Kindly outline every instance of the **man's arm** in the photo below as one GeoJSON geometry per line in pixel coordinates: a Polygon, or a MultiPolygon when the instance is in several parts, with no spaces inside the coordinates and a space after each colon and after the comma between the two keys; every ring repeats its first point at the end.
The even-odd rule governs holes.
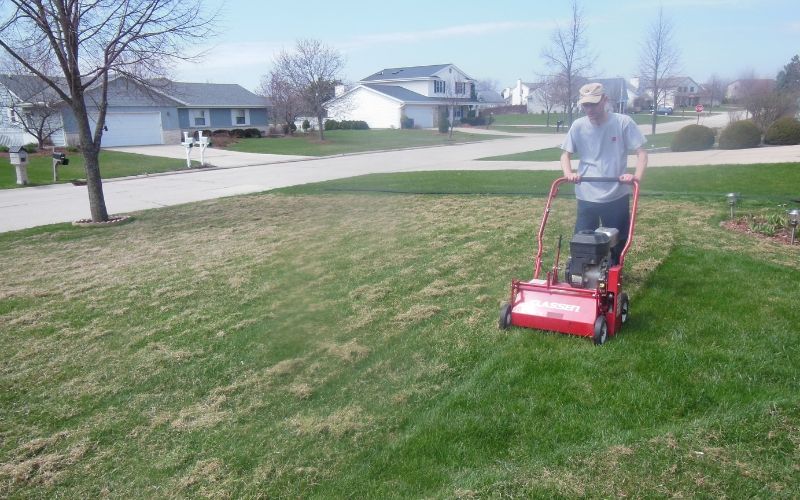
{"type": "Polygon", "coordinates": [[[637,162],[634,174],[624,174],[619,178],[623,182],[630,182],[634,177],[637,181],[641,182],[646,168],[648,163],[648,153],[643,147],[639,147],[636,151],[637,162]]]}
{"type": "Polygon", "coordinates": [[[562,150],[560,160],[563,176],[567,178],[571,182],[575,182],[578,178],[578,174],[572,171],[571,159],[571,155],[567,150],[562,150]]]}

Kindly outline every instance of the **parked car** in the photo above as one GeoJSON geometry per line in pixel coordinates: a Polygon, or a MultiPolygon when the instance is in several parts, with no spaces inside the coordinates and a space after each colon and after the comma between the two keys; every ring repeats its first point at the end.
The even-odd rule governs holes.
{"type": "MultiPolygon", "coordinates": [[[[659,107],[656,112],[656,114],[661,115],[672,115],[673,113],[673,108],[671,107],[659,107]]],[[[652,113],[654,112],[652,107],[651,106],[650,111],[652,113]]]]}

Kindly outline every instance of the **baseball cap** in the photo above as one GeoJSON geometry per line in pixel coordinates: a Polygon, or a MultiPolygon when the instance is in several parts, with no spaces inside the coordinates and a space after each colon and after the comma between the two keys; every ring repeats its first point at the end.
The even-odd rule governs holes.
{"type": "Polygon", "coordinates": [[[604,89],[602,83],[589,83],[582,86],[579,91],[579,95],[578,106],[587,103],[598,103],[602,98],[604,94],[604,89]]]}

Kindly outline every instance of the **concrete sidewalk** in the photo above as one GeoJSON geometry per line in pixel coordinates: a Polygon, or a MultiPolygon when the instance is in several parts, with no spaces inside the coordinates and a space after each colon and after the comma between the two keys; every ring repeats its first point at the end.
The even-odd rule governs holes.
{"type": "MultiPolygon", "coordinates": [[[[241,194],[258,192],[288,186],[375,173],[445,170],[559,170],[559,162],[522,162],[478,161],[482,158],[559,146],[564,134],[531,134],[475,143],[321,158],[280,160],[273,158],[256,165],[215,169],[189,170],[174,173],[104,181],[104,191],[107,207],[110,214],[125,213],[241,194]]],[[[60,184],[37,187],[0,190],[0,232],[70,221],[89,217],[87,187],[60,184]]],[[[800,145],[739,150],[713,150],[696,152],[651,154],[650,161],[651,167],[717,164],[800,162],[800,145]]]]}

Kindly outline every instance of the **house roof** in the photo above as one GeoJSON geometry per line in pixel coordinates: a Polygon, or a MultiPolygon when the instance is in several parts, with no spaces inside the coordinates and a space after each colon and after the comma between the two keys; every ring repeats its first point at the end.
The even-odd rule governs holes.
{"type": "MultiPolygon", "coordinates": [[[[25,103],[46,102],[58,101],[61,99],[56,92],[40,78],[34,75],[20,75],[0,74],[0,85],[4,86],[17,99],[25,103]]],[[[62,83],[64,78],[52,77],[58,83],[62,83]]]]}
{"type": "Polygon", "coordinates": [[[430,78],[443,69],[452,64],[440,64],[438,65],[421,66],[411,67],[389,68],[383,69],[361,80],[363,82],[388,80],[391,79],[405,79],[430,78]]]}
{"type": "Polygon", "coordinates": [[[404,102],[427,102],[441,100],[435,98],[429,97],[396,85],[363,84],[363,86],[374,90],[388,96],[404,102]]]}
{"type": "Polygon", "coordinates": [[[477,91],[477,101],[484,103],[505,103],[505,99],[498,92],[491,90],[487,90],[483,91],[477,91]]]}
{"type": "MultiPolygon", "coordinates": [[[[152,87],[148,88],[121,76],[111,80],[109,87],[109,104],[113,106],[148,105],[174,105],[190,107],[263,107],[267,105],[266,99],[251,92],[236,84],[222,84],[175,82],[165,79],[155,79],[150,81],[152,87]],[[160,102],[159,96],[169,100],[160,102]]],[[[28,103],[60,100],[56,92],[37,76],[31,75],[0,75],[0,84],[7,88],[16,98],[28,103]]],[[[87,93],[91,94],[100,90],[95,85],[87,93]]],[[[58,82],[64,79],[54,78],[58,82]]]]}
{"type": "Polygon", "coordinates": [[[251,92],[236,84],[191,83],[187,82],[176,82],[162,79],[154,81],[155,90],[177,101],[185,106],[198,107],[262,107],[266,105],[266,99],[251,92]]]}

